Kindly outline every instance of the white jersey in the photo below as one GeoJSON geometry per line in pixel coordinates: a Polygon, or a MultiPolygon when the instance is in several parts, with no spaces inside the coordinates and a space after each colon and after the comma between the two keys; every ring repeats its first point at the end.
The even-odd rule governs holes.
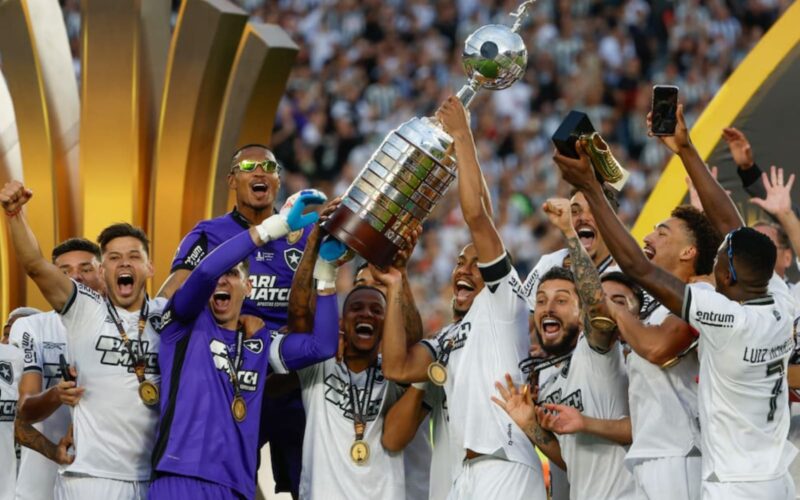
{"type": "Polygon", "coordinates": [[[302,389],[302,398],[306,413],[306,425],[303,446],[301,479],[299,489],[299,497],[305,499],[347,500],[354,498],[379,498],[389,500],[405,500],[405,494],[403,454],[388,452],[381,444],[384,416],[401,394],[396,384],[384,378],[380,369],[380,358],[377,367],[357,373],[351,373],[344,363],[337,363],[333,358],[298,371],[302,389]],[[351,376],[360,401],[369,400],[365,416],[366,426],[364,438],[369,447],[370,454],[367,464],[357,465],[351,459],[350,450],[355,440],[353,406],[351,398],[351,376]]]}
{"type": "Polygon", "coordinates": [[[703,458],[703,480],[727,482],[765,481],[779,478],[786,473],[798,450],[787,440],[790,420],[786,374],[787,364],[794,346],[792,329],[794,305],[785,283],[774,274],[768,286],[769,296],[741,303],[733,301],[716,291],[695,285],[686,286],[682,311],[683,318],[699,332],[700,373],[698,394],[703,458]]]}
{"type": "Polygon", "coordinates": [[[14,497],[17,472],[17,462],[14,443],[14,422],[18,397],[18,387],[23,369],[23,352],[13,345],[0,344],[0,499],[10,499],[14,497]]]}
{"type": "MultiPolygon", "coordinates": [[[[590,417],[614,420],[629,416],[627,396],[628,385],[622,352],[615,343],[608,353],[602,354],[592,349],[585,337],[581,334],[570,360],[561,363],[559,371],[551,374],[548,380],[540,381],[539,402],[569,405],[577,409],[583,414],[590,417]]],[[[623,465],[626,449],[617,443],[586,433],[557,435],[563,460],[566,464],[570,488],[570,498],[578,500],[605,499],[634,499],[635,489],[632,475],[623,465]]]]}
{"type": "MultiPolygon", "coordinates": [[[[521,288],[522,293],[526,300],[531,311],[535,311],[536,294],[541,278],[550,270],[555,267],[564,267],[569,268],[568,258],[569,256],[569,250],[564,248],[541,257],[534,268],[527,276],[521,288]]],[[[614,263],[613,259],[609,254],[597,267],[598,273],[602,274],[606,272],[619,271],[619,267],[614,263]]]]}
{"type": "Polygon", "coordinates": [[[406,500],[420,500],[429,497],[429,484],[431,464],[432,449],[430,437],[430,415],[426,415],[419,427],[412,441],[407,445],[403,451],[403,455],[405,476],[406,500]]]}
{"type": "MultiPolygon", "coordinates": [[[[75,289],[61,314],[66,329],[69,357],[78,374],[77,385],[84,388],[85,392],[73,412],[73,435],[76,454],[74,462],[65,469],[66,473],[83,474],[96,477],[126,481],[149,481],[151,474],[151,455],[156,433],[159,411],[144,404],[138,396],[139,382],[133,370],[132,360],[109,313],[104,298],[88,287],[76,283],[75,289]]],[[[141,347],[146,359],[146,379],[159,386],[160,380],[157,357],[160,339],[157,329],[166,299],[159,298],[148,301],[148,320],[141,339],[141,347]]],[[[138,327],[139,311],[130,312],[117,307],[116,309],[134,349],[138,349],[138,327]]]]}
{"type": "MultiPolygon", "coordinates": [[[[700,450],[700,432],[696,381],[699,371],[699,364],[696,349],[692,348],[673,366],[666,368],[651,363],[633,351],[628,355],[627,362],[629,385],[628,397],[631,418],[633,441],[626,456],[626,465],[631,468],[647,459],[671,457],[683,457],[700,450]]],[[[643,323],[650,325],[660,325],[671,314],[665,306],[659,305],[643,323]]]]}
{"type": "Polygon", "coordinates": [[[429,495],[429,500],[445,500],[457,476],[460,471],[464,454],[462,446],[451,439],[446,394],[443,388],[429,383],[425,398],[425,404],[430,407],[430,418],[432,430],[432,439],[433,447],[430,470],[429,495]]]}
{"type": "Polygon", "coordinates": [[[519,365],[528,358],[530,346],[526,303],[520,292],[520,283],[506,253],[492,263],[478,265],[486,285],[476,296],[469,310],[462,320],[441,332],[434,339],[421,341],[430,350],[432,356],[447,365],[448,376],[445,385],[449,416],[449,431],[453,440],[460,446],[462,459],[467,450],[523,464],[534,469],[531,474],[542,475],[541,464],[532,444],[524,433],[512,420],[503,409],[491,402],[491,397],[496,395],[495,381],[503,381],[508,372],[518,385],[527,382],[519,365]]]}
{"type": "MultiPolygon", "coordinates": [[[[67,355],[66,342],[66,331],[58,313],[53,311],[21,318],[12,325],[10,342],[24,350],[24,373],[38,373],[42,378],[42,392],[58,384],[62,378],[59,362],[59,355],[67,355]]],[[[23,447],[21,451],[20,468],[17,480],[16,500],[37,500],[52,497],[58,465],[30,448],[23,447]]],[[[57,444],[66,434],[71,421],[69,406],[63,405],[43,421],[32,425],[48,439],[57,444]]]]}

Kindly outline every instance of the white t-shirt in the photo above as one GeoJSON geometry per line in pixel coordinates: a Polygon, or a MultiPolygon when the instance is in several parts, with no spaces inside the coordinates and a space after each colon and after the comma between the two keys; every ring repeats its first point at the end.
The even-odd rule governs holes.
{"type": "MultiPolygon", "coordinates": [[[[73,436],[76,455],[73,463],[64,469],[68,473],[76,473],[103,478],[128,481],[149,481],[151,474],[151,457],[159,414],[158,407],[147,407],[138,396],[139,382],[133,370],[132,361],[110,316],[104,298],[84,285],[76,283],[76,288],[61,314],[67,333],[67,345],[72,363],[78,373],[77,385],[84,388],[85,392],[73,412],[73,436]]],[[[148,301],[148,320],[143,334],[142,347],[146,360],[146,379],[159,386],[158,353],[160,338],[156,328],[167,299],[158,298],[148,301]]],[[[116,309],[134,349],[137,349],[139,311],[129,312],[118,307],[116,309]]],[[[160,397],[166,397],[162,389],[160,397]]]]}
{"type": "Polygon", "coordinates": [[[430,419],[431,423],[433,448],[430,467],[430,492],[428,498],[432,500],[445,500],[461,468],[464,453],[462,445],[451,439],[446,394],[443,388],[429,383],[424,402],[431,408],[430,419]]]}
{"type": "Polygon", "coordinates": [[[467,449],[481,454],[492,455],[532,467],[531,474],[542,476],[541,463],[529,439],[504,410],[490,400],[496,393],[495,382],[503,380],[507,372],[519,386],[527,381],[519,365],[528,358],[530,346],[526,302],[521,293],[518,275],[511,265],[506,253],[494,262],[487,264],[478,264],[486,285],[477,295],[465,317],[452,327],[444,330],[433,339],[421,342],[430,349],[432,357],[439,358],[448,342],[454,342],[447,361],[448,376],[445,386],[449,416],[449,431],[453,440],[460,445],[462,459],[467,449]]]}
{"type": "Polygon", "coordinates": [[[0,344],[0,499],[10,499],[14,497],[17,471],[17,462],[14,444],[14,422],[18,397],[18,385],[23,369],[23,352],[13,345],[0,344]]]}
{"type": "MultiPolygon", "coordinates": [[[[632,351],[627,358],[629,385],[628,398],[630,407],[633,441],[626,457],[626,465],[630,468],[648,459],[687,456],[694,449],[700,450],[700,434],[696,379],[699,373],[699,364],[696,349],[692,349],[673,366],[664,369],[654,364],[632,351]]],[[[650,325],[660,325],[671,314],[665,306],[659,305],[643,323],[650,325]]]]}
{"type": "MultiPolygon", "coordinates": [[[[629,415],[627,396],[628,384],[622,352],[615,344],[607,353],[602,354],[592,349],[585,337],[581,335],[570,360],[561,363],[560,370],[551,373],[548,379],[540,382],[539,402],[569,405],[577,409],[584,415],[600,419],[620,419],[629,415]]],[[[563,460],[566,464],[570,488],[570,498],[577,500],[626,499],[635,499],[635,489],[632,475],[624,466],[625,447],[609,440],[586,433],[557,435],[563,460]]]]}
{"type": "MultiPolygon", "coordinates": [[[[50,311],[45,313],[37,314],[19,319],[13,324],[9,341],[23,350],[24,356],[24,373],[39,373],[42,378],[42,392],[58,384],[62,377],[58,358],[62,353],[67,357],[66,332],[58,312],[50,311]]],[[[58,465],[37,452],[24,446],[21,450],[20,470],[17,479],[16,500],[36,500],[52,497],[58,465]]],[[[69,406],[63,405],[43,421],[32,425],[48,439],[57,444],[66,434],[71,421],[69,406]]]]}
{"type": "Polygon", "coordinates": [[[788,361],[794,347],[793,326],[794,303],[786,284],[774,274],[768,286],[768,296],[740,304],[713,290],[695,285],[687,286],[682,311],[683,318],[699,332],[700,371],[698,393],[703,459],[703,479],[713,481],[764,481],[778,478],[785,474],[798,451],[787,439],[790,418],[786,372],[788,361]]]}
{"type": "Polygon", "coordinates": [[[400,390],[396,384],[385,379],[380,370],[380,358],[372,376],[373,382],[371,391],[367,385],[370,369],[357,373],[350,372],[345,364],[330,359],[298,371],[302,389],[302,398],[306,413],[306,426],[303,446],[302,469],[299,491],[300,498],[306,499],[345,500],[356,498],[379,498],[389,500],[405,500],[403,452],[394,453],[386,451],[381,444],[384,416],[400,395],[400,390]],[[368,397],[368,409],[365,414],[366,426],[364,438],[369,447],[370,455],[367,464],[357,465],[351,459],[350,450],[355,438],[351,398],[350,377],[361,401],[368,397]]]}

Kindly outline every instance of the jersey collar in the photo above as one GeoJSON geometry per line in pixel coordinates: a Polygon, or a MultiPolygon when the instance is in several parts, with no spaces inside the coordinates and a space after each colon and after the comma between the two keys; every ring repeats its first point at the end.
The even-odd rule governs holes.
{"type": "MultiPolygon", "coordinates": [[[[249,229],[252,225],[250,221],[240,212],[236,206],[232,210],[228,215],[238,224],[245,229],[249,229]]],[[[278,212],[273,206],[273,213],[278,213],[278,212]]]]}

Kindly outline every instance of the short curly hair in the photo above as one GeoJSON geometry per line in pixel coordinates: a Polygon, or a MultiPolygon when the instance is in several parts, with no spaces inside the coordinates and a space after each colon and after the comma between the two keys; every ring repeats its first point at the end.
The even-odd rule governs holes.
{"type": "Polygon", "coordinates": [[[690,234],[697,252],[697,254],[694,264],[694,271],[696,275],[705,275],[709,274],[713,271],[714,261],[723,237],[703,212],[692,206],[688,205],[680,205],[671,211],[671,216],[684,222],[690,234]]]}

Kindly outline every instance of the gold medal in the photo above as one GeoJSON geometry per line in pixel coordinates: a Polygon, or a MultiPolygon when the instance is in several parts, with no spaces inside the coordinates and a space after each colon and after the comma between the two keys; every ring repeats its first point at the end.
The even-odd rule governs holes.
{"type": "Polygon", "coordinates": [[[428,377],[432,383],[438,386],[442,386],[446,383],[448,376],[447,370],[445,366],[438,361],[433,361],[428,367],[427,371],[428,377]]]}
{"type": "Polygon", "coordinates": [[[156,385],[150,381],[144,380],[139,384],[138,391],[139,396],[145,405],[150,406],[154,406],[158,404],[159,400],[159,393],[158,389],[156,385]]]}
{"type": "Polygon", "coordinates": [[[370,452],[368,444],[363,440],[359,439],[354,442],[351,447],[350,452],[351,458],[353,462],[357,465],[362,466],[366,464],[369,458],[370,452]]]}
{"type": "Polygon", "coordinates": [[[245,400],[239,395],[234,397],[231,407],[231,409],[234,419],[238,422],[242,422],[246,417],[247,410],[245,400]]]}

